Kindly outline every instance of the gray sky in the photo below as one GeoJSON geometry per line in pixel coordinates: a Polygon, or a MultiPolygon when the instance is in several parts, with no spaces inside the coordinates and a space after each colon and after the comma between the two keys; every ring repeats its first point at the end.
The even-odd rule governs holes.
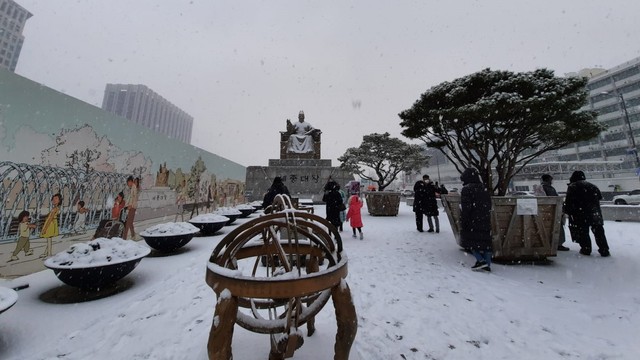
{"type": "Polygon", "coordinates": [[[16,0],[35,15],[26,22],[25,41],[16,73],[100,107],[105,83],[141,83],[149,87],[194,117],[192,144],[244,165],[267,165],[268,159],[279,157],[279,132],[285,129],[286,118],[296,121],[299,110],[305,110],[306,120],[323,131],[322,157],[335,160],[349,147],[358,146],[364,134],[388,132],[400,138],[399,112],[410,107],[426,89],[488,67],[497,70],[527,71],[546,66],[560,75],[589,67],[609,68],[639,56],[640,0],[593,0],[377,1],[314,1],[108,0],[16,0]]]}

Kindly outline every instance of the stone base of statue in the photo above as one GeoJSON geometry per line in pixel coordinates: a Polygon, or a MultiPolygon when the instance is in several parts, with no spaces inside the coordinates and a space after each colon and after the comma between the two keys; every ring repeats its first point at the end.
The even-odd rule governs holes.
{"type": "Polygon", "coordinates": [[[269,166],[251,166],[247,167],[246,178],[246,194],[249,201],[262,201],[264,195],[272,184],[274,178],[278,176],[282,178],[284,183],[289,190],[292,197],[300,199],[309,199],[315,203],[321,203],[324,192],[324,187],[330,177],[343,187],[350,181],[354,179],[352,174],[336,167],[332,167],[331,159],[269,159],[269,166]]]}

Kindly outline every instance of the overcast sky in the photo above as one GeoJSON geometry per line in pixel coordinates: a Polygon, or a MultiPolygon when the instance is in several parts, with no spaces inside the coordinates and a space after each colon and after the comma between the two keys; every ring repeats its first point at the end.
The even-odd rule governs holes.
{"type": "Polygon", "coordinates": [[[35,15],[26,23],[24,44],[16,73],[92,104],[101,106],[105,83],[143,83],[194,117],[192,144],[246,166],[267,165],[268,159],[279,157],[279,131],[284,130],[287,117],[294,122],[300,109],[305,111],[307,121],[323,131],[322,157],[335,160],[349,147],[358,146],[364,134],[389,132],[400,138],[399,112],[408,108],[430,87],[489,67],[496,70],[528,71],[545,66],[560,75],[592,67],[610,68],[640,56],[640,0],[592,0],[378,1],[316,1],[108,0],[16,0],[35,15]]]}

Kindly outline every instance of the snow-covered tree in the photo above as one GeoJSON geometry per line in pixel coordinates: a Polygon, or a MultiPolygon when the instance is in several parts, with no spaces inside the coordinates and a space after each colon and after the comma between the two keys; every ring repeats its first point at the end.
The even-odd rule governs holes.
{"type": "Polygon", "coordinates": [[[391,137],[389,133],[380,134],[374,133],[369,135],[365,135],[361,144],[359,147],[350,148],[337,160],[341,162],[340,168],[358,175],[363,178],[377,183],[380,191],[384,190],[388,186],[395,180],[399,173],[406,172],[418,171],[427,164],[428,158],[423,152],[423,149],[418,145],[414,145],[408,144],[397,138],[391,137]],[[373,169],[373,174],[369,171],[373,169]]]}
{"type": "Polygon", "coordinates": [[[572,77],[556,77],[553,71],[546,69],[518,73],[486,69],[450,82],[442,83],[424,92],[411,108],[399,113],[404,136],[414,139],[422,139],[427,146],[439,149],[455,166],[461,173],[465,167],[473,167],[478,169],[487,188],[495,194],[502,195],[506,193],[510,179],[518,172],[520,168],[547,151],[559,149],[571,143],[592,139],[604,129],[597,121],[595,112],[579,110],[587,102],[586,78],[572,77]],[[497,179],[493,179],[492,171],[497,172],[497,179]]]}

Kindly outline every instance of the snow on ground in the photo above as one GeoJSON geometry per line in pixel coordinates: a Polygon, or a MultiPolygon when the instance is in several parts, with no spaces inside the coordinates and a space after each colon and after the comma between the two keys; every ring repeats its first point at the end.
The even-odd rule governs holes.
{"type": "MultiPolygon", "coordinates": [[[[442,233],[417,233],[411,208],[401,203],[398,217],[370,217],[363,208],[364,240],[353,239],[348,225],[343,232],[345,251],[349,258],[348,283],[352,291],[358,316],[359,328],[350,359],[637,359],[640,355],[639,331],[640,325],[640,241],[636,235],[640,230],[640,223],[606,222],[605,226],[613,257],[580,256],[576,244],[570,243],[571,252],[560,252],[550,265],[493,265],[491,274],[471,272],[474,259],[458,248],[445,215],[441,213],[442,233]]],[[[17,303],[0,316],[0,358],[13,360],[52,359],[206,359],[206,344],[213,317],[215,295],[205,282],[205,268],[213,247],[238,224],[258,216],[254,214],[210,237],[198,237],[172,255],[151,254],[130,274],[120,281],[118,291],[103,297],[87,294],[62,284],[49,269],[14,281],[30,283],[30,287],[20,291],[17,303]]],[[[336,327],[333,309],[330,301],[317,317],[315,332],[295,354],[294,359],[316,360],[332,358],[336,327]]],[[[233,340],[234,360],[267,359],[269,350],[269,336],[251,333],[236,325],[233,340]]],[[[324,206],[315,206],[316,214],[324,216],[324,206]]]]}

